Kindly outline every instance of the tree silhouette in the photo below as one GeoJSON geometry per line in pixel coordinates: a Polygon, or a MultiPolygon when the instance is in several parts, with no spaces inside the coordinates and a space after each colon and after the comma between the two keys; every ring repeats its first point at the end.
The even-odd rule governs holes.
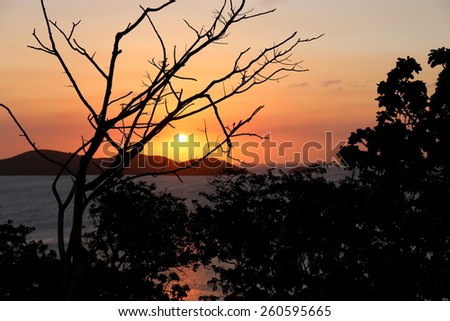
{"type": "MultiPolygon", "coordinates": [[[[60,165],[61,169],[53,184],[52,189],[58,204],[58,245],[59,255],[64,263],[64,277],[62,289],[68,299],[80,297],[79,285],[87,266],[85,250],[82,244],[83,219],[87,206],[97,195],[103,186],[126,166],[142,151],[145,146],[164,130],[177,122],[211,109],[223,134],[203,158],[221,147],[226,151],[232,146],[231,139],[237,135],[243,135],[238,131],[257,114],[263,106],[259,106],[248,116],[227,125],[221,117],[221,104],[233,96],[243,94],[255,86],[284,77],[286,73],[303,71],[298,62],[290,60],[293,50],[301,43],[315,39],[299,39],[295,33],[250,56],[250,48],[237,53],[231,70],[217,76],[195,92],[184,91],[185,84],[196,80],[195,75],[184,75],[183,73],[195,57],[208,48],[222,42],[236,24],[269,14],[275,11],[257,12],[246,9],[246,1],[223,1],[222,7],[214,12],[214,19],[209,26],[196,29],[187,21],[186,26],[194,33],[194,40],[181,52],[176,48],[168,48],[152,18],[154,14],[161,12],[176,0],[169,0],[157,7],[141,7],[142,13],[122,30],[116,33],[113,43],[113,48],[107,68],[103,68],[93,55],[74,37],[79,23],[74,23],[69,31],[63,30],[57,22],[50,19],[43,0],[40,0],[48,38],[43,40],[34,30],[33,35],[38,44],[29,47],[47,54],[56,58],[81,102],[89,113],[88,120],[93,129],[92,136],[84,139],[81,145],[64,164],[49,160],[60,165]],[[150,59],[151,70],[141,92],[116,93],[114,85],[118,74],[117,61],[124,49],[123,41],[129,38],[143,23],[147,23],[160,45],[161,57],[150,59]],[[64,46],[80,56],[97,71],[105,84],[102,103],[98,106],[87,97],[78,83],[76,76],[63,53],[64,46]],[[115,150],[114,161],[102,168],[102,173],[91,180],[87,180],[87,170],[94,156],[106,142],[115,150]],[[63,196],[58,189],[58,182],[62,173],[68,170],[68,165],[77,154],[81,156],[76,171],[69,171],[73,179],[73,185],[68,195],[63,196]],[[64,222],[69,204],[73,204],[73,218],[68,245],[65,243],[64,222]],[[114,140],[117,136],[121,137],[119,141],[114,140]]],[[[39,150],[14,115],[10,107],[0,104],[5,108],[35,151],[39,150]]]]}
{"type": "Polygon", "coordinates": [[[219,276],[209,281],[214,288],[222,290],[226,300],[284,300],[317,298],[313,292],[320,289],[313,285],[326,275],[326,260],[332,261],[332,253],[339,253],[340,244],[332,242],[333,220],[328,214],[339,199],[334,184],[326,182],[323,178],[314,178],[312,173],[301,173],[276,175],[269,171],[266,175],[246,174],[217,178],[213,183],[216,192],[205,195],[210,203],[205,205],[198,204],[194,217],[193,236],[206,265],[212,263],[206,259],[218,258],[219,263],[211,266],[219,276]]]}
{"type": "Polygon", "coordinates": [[[183,200],[168,193],[156,193],[154,184],[150,185],[124,178],[112,181],[104,187],[91,206],[89,212],[93,222],[92,231],[85,233],[84,238],[91,267],[83,286],[83,292],[87,298],[107,300],[152,300],[183,299],[189,290],[188,285],[180,285],[177,272],[184,267],[197,260],[197,256],[190,242],[188,227],[188,210],[183,200]]]}
{"type": "Polygon", "coordinates": [[[348,144],[339,153],[357,174],[337,183],[327,182],[319,174],[312,171],[276,175],[271,172],[264,175],[247,174],[219,178],[214,181],[215,192],[205,195],[209,203],[205,205],[198,203],[194,217],[193,236],[206,265],[210,265],[219,276],[209,281],[213,287],[221,290],[226,299],[239,300],[438,300],[450,298],[450,218],[447,212],[450,189],[448,159],[449,101],[449,72],[450,50],[442,48],[430,52],[429,62],[432,67],[442,66],[434,94],[428,97],[426,83],[413,78],[422,68],[412,57],[398,59],[396,66],[378,86],[380,110],[377,114],[377,125],[372,128],[359,129],[350,135],[348,144]]]}
{"type": "Polygon", "coordinates": [[[449,75],[448,63],[450,58],[449,49],[442,48],[437,50],[432,50],[429,55],[429,62],[432,67],[442,65],[443,69],[438,76],[435,92],[429,99],[426,84],[422,81],[414,79],[414,74],[418,74],[422,69],[413,57],[399,58],[395,68],[389,72],[387,80],[381,82],[378,86],[378,96],[379,107],[384,108],[377,113],[377,125],[373,128],[359,129],[350,136],[348,144],[341,152],[342,157],[348,162],[351,169],[358,169],[362,179],[389,179],[393,182],[397,182],[406,191],[413,192],[422,184],[443,182],[448,184],[448,158],[444,151],[448,147],[449,101],[449,75]]]}
{"type": "Polygon", "coordinates": [[[383,251],[379,253],[380,260],[372,265],[380,267],[380,261],[385,263],[385,273],[379,273],[379,285],[384,274],[391,276],[389,283],[400,285],[397,297],[408,299],[440,299],[449,297],[448,289],[450,280],[450,254],[448,247],[450,240],[449,226],[450,219],[445,209],[450,195],[449,164],[448,156],[450,115],[449,74],[450,50],[445,48],[430,51],[428,62],[431,67],[442,66],[443,70],[439,74],[434,94],[428,97],[426,84],[419,80],[414,80],[414,74],[418,74],[423,68],[412,58],[399,58],[395,68],[388,73],[387,79],[378,85],[378,102],[381,109],[377,114],[377,125],[373,128],[359,129],[350,136],[347,146],[342,149],[340,154],[351,168],[359,173],[360,184],[368,191],[366,202],[375,206],[378,215],[376,229],[377,237],[383,251]],[[396,274],[388,273],[396,270],[396,274]]]}

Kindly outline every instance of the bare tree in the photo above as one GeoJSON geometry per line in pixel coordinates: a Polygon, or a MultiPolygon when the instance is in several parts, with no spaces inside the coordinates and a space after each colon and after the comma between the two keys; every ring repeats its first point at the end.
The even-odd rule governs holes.
{"type": "MultiPolygon", "coordinates": [[[[251,56],[250,48],[236,54],[233,66],[228,72],[218,76],[194,93],[186,94],[182,86],[187,82],[196,81],[195,76],[184,76],[183,72],[193,59],[207,48],[214,45],[223,43],[233,26],[246,20],[257,18],[271,13],[275,10],[256,12],[247,9],[245,0],[238,1],[224,0],[222,7],[214,12],[214,18],[208,27],[196,28],[186,20],[186,27],[194,33],[194,40],[180,52],[176,47],[169,49],[151,17],[176,1],[169,0],[156,7],[141,7],[142,13],[121,31],[117,32],[114,39],[108,68],[102,68],[96,59],[95,54],[88,52],[74,36],[79,23],[73,23],[72,28],[66,31],[55,21],[50,19],[43,0],[41,0],[42,11],[47,30],[46,40],[42,38],[33,30],[33,35],[37,44],[29,47],[55,57],[64,71],[77,95],[89,114],[88,120],[93,129],[92,137],[84,140],[79,148],[73,152],[72,157],[64,164],[57,164],[62,168],[51,186],[58,205],[58,246],[60,258],[64,263],[64,291],[69,298],[74,296],[73,291],[85,266],[84,251],[82,243],[83,215],[88,204],[102,185],[128,165],[131,160],[141,152],[146,145],[165,129],[177,122],[208,110],[213,110],[217,122],[223,133],[222,138],[202,157],[206,157],[219,148],[227,152],[232,145],[231,141],[233,137],[244,134],[239,132],[242,126],[249,122],[264,106],[259,106],[250,115],[228,126],[221,117],[221,103],[236,95],[243,94],[255,86],[270,81],[282,79],[287,73],[306,71],[295,61],[290,60],[293,50],[301,43],[311,41],[318,38],[301,39],[294,33],[251,56]],[[131,91],[119,97],[114,97],[114,86],[116,79],[117,60],[122,52],[122,41],[144,23],[148,23],[150,29],[159,41],[162,59],[150,59],[153,76],[149,73],[140,92],[131,91]],[[104,81],[105,87],[101,106],[95,106],[85,95],[61,50],[63,45],[84,58],[87,63],[93,66],[104,81]],[[88,168],[97,152],[105,142],[113,147],[117,155],[107,167],[103,167],[100,174],[92,180],[87,180],[88,168]],[[75,155],[81,156],[75,172],[70,172],[74,183],[69,193],[63,197],[58,190],[58,182],[63,172],[68,170],[68,164],[73,161],[75,155]],[[68,244],[65,244],[64,220],[69,204],[73,204],[73,220],[68,244]]],[[[0,105],[7,110],[25,137],[35,150],[40,152],[8,107],[0,105]]]]}

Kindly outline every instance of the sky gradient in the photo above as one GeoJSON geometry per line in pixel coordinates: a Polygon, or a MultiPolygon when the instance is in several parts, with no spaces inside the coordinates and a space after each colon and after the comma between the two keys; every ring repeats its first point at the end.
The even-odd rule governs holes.
{"type": "MultiPolygon", "coordinates": [[[[376,86],[395,65],[397,57],[414,56],[425,69],[419,78],[425,80],[431,90],[438,71],[427,68],[427,55],[431,48],[450,47],[450,2],[446,0],[383,0],[379,1],[363,0],[248,0],[248,8],[260,11],[277,8],[274,14],[236,25],[227,40],[228,44],[214,47],[188,70],[200,81],[223,74],[239,52],[249,47],[257,52],[296,31],[304,39],[324,33],[323,37],[313,42],[300,45],[294,52],[293,60],[302,60],[302,65],[308,72],[293,74],[279,82],[270,82],[224,104],[226,122],[231,123],[245,117],[261,104],[266,106],[245,130],[263,135],[269,132],[274,142],[292,142],[292,146],[281,156],[274,150],[273,160],[289,161],[290,153],[300,151],[309,140],[324,143],[325,132],[333,132],[334,141],[345,140],[354,129],[374,125],[376,109],[376,86]]],[[[80,145],[82,136],[89,137],[90,131],[86,111],[78,100],[55,58],[26,47],[35,44],[32,34],[33,28],[45,40],[45,27],[38,0],[0,0],[0,102],[10,107],[39,147],[70,152],[80,145]]],[[[90,52],[97,52],[96,56],[101,66],[107,66],[114,34],[139,14],[139,5],[147,1],[94,1],[90,0],[72,1],[47,0],[46,5],[49,16],[67,30],[73,21],[82,20],[75,37],[90,52]]],[[[210,24],[213,10],[221,6],[222,0],[179,0],[153,17],[169,47],[175,45],[181,49],[192,40],[193,34],[181,20],[185,19],[197,27],[210,24]]],[[[119,62],[117,94],[140,86],[148,67],[147,60],[159,54],[150,39],[151,33],[148,28],[140,28],[135,36],[125,42],[124,53],[119,62]]],[[[4,110],[0,110],[0,159],[13,156],[30,149],[4,110]]],[[[100,104],[103,86],[94,71],[82,60],[67,51],[63,50],[88,98],[100,104]]],[[[161,141],[170,141],[175,133],[196,134],[201,141],[201,130],[206,120],[210,136],[218,135],[209,112],[177,125],[175,129],[161,135],[161,141]]],[[[155,153],[160,153],[159,142],[154,142],[155,153]]]]}

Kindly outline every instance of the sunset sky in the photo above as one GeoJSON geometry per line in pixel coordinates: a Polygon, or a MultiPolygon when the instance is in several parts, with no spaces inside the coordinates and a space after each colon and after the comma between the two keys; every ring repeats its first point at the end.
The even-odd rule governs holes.
{"type": "MultiPolygon", "coordinates": [[[[292,146],[282,155],[276,150],[272,151],[274,161],[288,161],[292,153],[302,151],[302,146],[309,141],[316,141],[324,145],[325,132],[333,132],[334,143],[346,139],[354,129],[374,125],[376,109],[376,86],[395,65],[397,57],[414,56],[424,68],[420,78],[426,81],[432,91],[438,70],[430,70],[426,63],[430,49],[450,46],[450,0],[251,0],[246,7],[260,11],[277,8],[273,14],[237,25],[232,29],[226,45],[215,46],[189,69],[191,76],[200,80],[223,75],[239,53],[249,46],[256,52],[297,31],[303,39],[325,33],[323,37],[313,42],[302,44],[294,51],[293,60],[303,61],[301,66],[310,71],[293,74],[279,82],[270,82],[223,105],[225,118],[229,125],[249,115],[253,109],[261,105],[266,106],[245,130],[263,135],[269,132],[274,143],[292,142],[292,146]]],[[[0,102],[10,107],[39,147],[70,152],[80,145],[82,136],[89,137],[91,130],[86,118],[88,114],[75,95],[55,57],[27,48],[36,44],[32,36],[34,27],[44,41],[46,33],[39,0],[0,0],[0,102]]],[[[95,52],[100,66],[107,67],[114,35],[140,14],[139,4],[159,4],[164,1],[126,0],[101,1],[83,0],[72,1],[46,0],[48,15],[68,31],[73,21],[82,20],[75,37],[91,53],[95,52]]],[[[169,47],[183,48],[193,40],[193,34],[181,20],[185,19],[197,27],[211,23],[213,10],[221,6],[222,0],[179,0],[153,17],[169,47]]],[[[117,95],[140,86],[148,66],[147,60],[158,55],[158,47],[151,44],[153,34],[145,23],[123,46],[124,53],[119,62],[117,95]]],[[[0,159],[10,157],[30,149],[5,111],[0,109],[0,159]]],[[[97,104],[102,100],[102,85],[92,68],[67,50],[63,50],[88,98],[97,104]]],[[[175,124],[176,128],[161,134],[160,141],[172,141],[174,133],[193,134],[203,141],[201,129],[207,124],[210,138],[218,135],[211,113],[207,112],[187,122],[175,124]]],[[[155,153],[160,153],[161,142],[155,142],[155,153]]]]}

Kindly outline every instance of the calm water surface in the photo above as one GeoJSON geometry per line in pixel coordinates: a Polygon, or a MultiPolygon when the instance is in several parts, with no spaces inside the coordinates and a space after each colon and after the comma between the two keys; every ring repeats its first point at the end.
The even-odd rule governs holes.
{"type": "MultiPolygon", "coordinates": [[[[41,240],[52,246],[56,243],[56,227],[57,205],[51,187],[53,180],[53,176],[0,176],[0,224],[4,223],[8,220],[13,220],[15,225],[22,224],[35,227],[37,230],[30,235],[30,239],[41,240]]],[[[163,176],[161,177],[150,177],[143,179],[148,182],[154,182],[157,186],[158,190],[171,192],[175,195],[186,199],[189,205],[191,200],[198,197],[199,192],[210,190],[208,183],[209,176],[187,176],[182,178],[183,182],[174,176],[163,176]]],[[[61,178],[59,189],[62,195],[66,195],[70,189],[71,183],[70,177],[66,176],[61,178]]],[[[70,207],[67,211],[66,221],[68,224],[71,220],[70,214],[71,212],[70,207]]]]}

